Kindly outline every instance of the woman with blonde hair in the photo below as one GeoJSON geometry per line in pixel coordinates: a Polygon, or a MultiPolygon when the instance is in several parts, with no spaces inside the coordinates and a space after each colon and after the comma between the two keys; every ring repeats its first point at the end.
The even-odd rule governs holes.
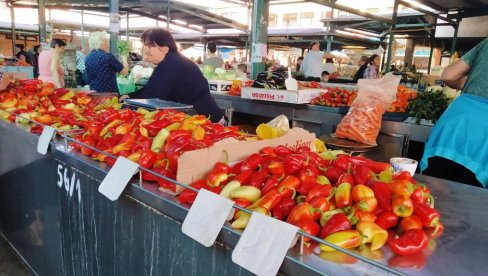
{"type": "Polygon", "coordinates": [[[116,74],[127,75],[128,69],[127,57],[122,57],[123,63],[119,62],[112,53],[107,53],[104,49],[108,48],[108,43],[106,37],[106,32],[94,32],[90,34],[89,45],[91,52],[85,57],[85,80],[89,85],[91,90],[94,90],[98,92],[118,92],[116,78],[116,74]]]}

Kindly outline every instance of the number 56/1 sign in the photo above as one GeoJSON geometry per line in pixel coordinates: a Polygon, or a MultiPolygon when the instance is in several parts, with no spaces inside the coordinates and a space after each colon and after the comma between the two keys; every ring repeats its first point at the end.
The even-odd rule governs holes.
{"type": "Polygon", "coordinates": [[[295,226],[264,215],[254,211],[247,226],[235,248],[232,254],[232,260],[237,264],[257,275],[276,275],[291,244],[292,243],[299,228],[295,226]]]}

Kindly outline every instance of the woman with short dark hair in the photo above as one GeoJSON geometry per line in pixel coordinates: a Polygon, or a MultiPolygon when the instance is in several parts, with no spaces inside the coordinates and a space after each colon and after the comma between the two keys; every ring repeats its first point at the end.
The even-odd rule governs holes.
{"type": "Polygon", "coordinates": [[[66,44],[63,40],[58,38],[51,39],[50,49],[44,49],[39,55],[38,61],[39,71],[39,75],[38,79],[47,82],[53,83],[58,88],[64,87],[64,71],[61,66],[61,56],[64,52],[66,44]]]}
{"type": "Polygon", "coordinates": [[[199,114],[210,116],[211,122],[225,122],[223,114],[217,105],[210,93],[207,81],[196,64],[192,61],[179,53],[174,39],[169,31],[161,28],[154,28],[145,31],[141,37],[141,41],[144,45],[145,60],[157,65],[146,86],[143,90],[137,91],[130,95],[130,97],[139,98],[157,98],[192,105],[194,110],[199,114]]]}

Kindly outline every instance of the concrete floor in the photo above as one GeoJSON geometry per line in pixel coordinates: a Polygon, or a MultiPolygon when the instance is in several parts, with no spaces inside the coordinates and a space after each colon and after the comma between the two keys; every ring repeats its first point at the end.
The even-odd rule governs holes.
{"type": "Polygon", "coordinates": [[[33,274],[24,264],[19,258],[7,242],[0,235],[0,276],[29,276],[33,274]]]}

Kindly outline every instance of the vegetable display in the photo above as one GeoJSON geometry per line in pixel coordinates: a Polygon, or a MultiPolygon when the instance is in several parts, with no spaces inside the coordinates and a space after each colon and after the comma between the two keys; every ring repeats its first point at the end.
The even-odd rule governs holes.
{"type": "MultiPolygon", "coordinates": [[[[426,185],[416,183],[407,171],[395,174],[388,163],[376,162],[363,157],[355,157],[343,154],[334,155],[329,152],[318,153],[312,151],[307,147],[301,147],[295,150],[281,146],[264,148],[231,167],[225,164],[217,165],[204,179],[196,181],[193,187],[207,189],[233,200],[240,206],[287,222],[297,226],[307,233],[316,236],[343,248],[350,249],[367,244],[372,252],[386,245],[397,255],[410,255],[419,253],[425,248],[430,238],[439,236],[443,229],[439,213],[433,208],[434,202],[426,185]],[[215,174],[222,175],[218,182],[212,181],[215,174]]],[[[231,226],[238,229],[245,228],[250,217],[248,213],[237,211],[231,226]]],[[[195,192],[186,189],[178,198],[183,203],[192,203],[196,196],[195,192]]],[[[325,252],[336,251],[329,246],[321,245],[321,250],[325,252]]],[[[305,239],[306,245],[311,240],[305,239]]]]}
{"type": "Polygon", "coordinates": [[[447,108],[449,104],[450,100],[442,90],[427,90],[421,93],[418,93],[417,98],[409,100],[409,105],[407,109],[409,115],[416,118],[416,123],[420,123],[420,119],[430,120],[434,123],[436,122],[447,108]]]}

